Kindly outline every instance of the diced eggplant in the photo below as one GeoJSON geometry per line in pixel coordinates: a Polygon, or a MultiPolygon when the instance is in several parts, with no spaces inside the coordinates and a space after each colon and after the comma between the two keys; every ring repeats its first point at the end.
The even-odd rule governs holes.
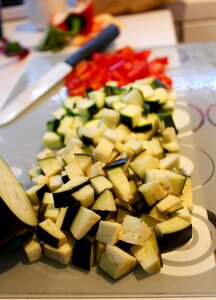
{"type": "Polygon", "coordinates": [[[133,197],[128,179],[127,178],[121,167],[116,167],[118,168],[114,168],[107,170],[107,176],[109,180],[113,185],[113,190],[115,194],[115,196],[126,202],[127,202],[131,201],[133,197]]]}
{"type": "Polygon", "coordinates": [[[61,246],[66,243],[67,239],[66,240],[66,235],[61,231],[51,219],[47,219],[39,223],[38,224],[36,230],[36,235],[38,239],[56,248],[60,247],[61,246]]]}
{"type": "Polygon", "coordinates": [[[117,211],[115,201],[112,192],[108,189],[107,189],[101,193],[95,201],[91,209],[99,213],[99,211],[117,211]]]}
{"type": "Polygon", "coordinates": [[[169,215],[168,215],[165,213],[163,213],[159,212],[156,206],[157,205],[153,206],[149,213],[149,216],[159,221],[160,222],[164,221],[165,220],[169,219],[169,215]]]}
{"type": "Polygon", "coordinates": [[[62,167],[60,163],[56,157],[49,157],[47,158],[46,158],[38,160],[40,166],[43,172],[46,176],[52,176],[57,174],[61,174],[62,168],[62,167]]]}
{"type": "Polygon", "coordinates": [[[49,192],[49,188],[48,188],[47,184],[37,184],[39,185],[34,185],[28,189],[27,188],[26,193],[32,204],[33,205],[37,205],[42,202],[44,195],[47,192],[49,192]]]}
{"type": "Polygon", "coordinates": [[[69,163],[69,164],[65,166],[65,169],[69,178],[71,179],[69,180],[72,180],[74,176],[84,176],[84,173],[81,168],[76,159],[75,159],[69,163]]]}
{"type": "Polygon", "coordinates": [[[97,162],[95,162],[87,171],[87,176],[90,178],[100,175],[105,175],[105,170],[104,172],[103,168],[105,164],[99,161],[97,162]]]}
{"type": "Polygon", "coordinates": [[[162,184],[156,179],[149,182],[143,184],[138,187],[138,190],[142,195],[146,203],[150,206],[154,205],[157,201],[159,201],[164,198],[167,194],[166,190],[164,189],[162,184]]]}
{"type": "Polygon", "coordinates": [[[101,218],[100,216],[91,210],[82,206],[81,206],[78,211],[70,228],[70,230],[75,239],[79,240],[83,238],[86,234],[101,218]]]}
{"type": "Polygon", "coordinates": [[[129,139],[128,141],[124,143],[124,146],[128,147],[129,149],[133,151],[135,155],[139,154],[143,149],[142,143],[143,142],[137,139],[129,139]]]}
{"type": "Polygon", "coordinates": [[[96,236],[96,239],[106,244],[113,245],[119,240],[119,233],[122,229],[122,225],[117,222],[109,221],[102,221],[102,219],[99,223],[99,225],[96,236]]]}
{"type": "Polygon", "coordinates": [[[102,254],[99,263],[99,268],[102,270],[112,278],[115,280],[124,276],[130,272],[137,266],[137,262],[136,258],[114,245],[107,245],[104,252],[102,254]]]}
{"type": "Polygon", "coordinates": [[[5,161],[0,157],[0,215],[1,224],[0,229],[0,247],[16,237],[21,235],[31,230],[36,226],[38,222],[36,214],[30,201],[24,189],[15,176],[5,161]]]}
{"type": "Polygon", "coordinates": [[[56,208],[65,207],[70,205],[73,202],[72,191],[73,193],[71,181],[68,182],[64,184],[52,194],[53,196],[54,203],[56,208]]]}
{"type": "Polygon", "coordinates": [[[95,193],[98,195],[102,193],[105,189],[112,189],[113,185],[112,184],[106,177],[102,175],[100,175],[90,178],[90,180],[91,184],[94,189],[95,193]]]}
{"type": "Polygon", "coordinates": [[[176,216],[157,224],[155,228],[159,246],[160,250],[160,251],[164,252],[165,251],[169,251],[177,247],[178,247],[187,242],[192,238],[192,224],[188,222],[182,218],[176,216]]]}
{"type": "Polygon", "coordinates": [[[46,205],[46,209],[45,209],[43,217],[45,221],[45,219],[50,219],[55,223],[59,213],[59,208],[56,208],[54,204],[50,204],[46,205]]]}
{"type": "Polygon", "coordinates": [[[192,212],[193,208],[193,199],[192,186],[191,177],[187,177],[184,187],[182,191],[182,192],[179,197],[184,205],[187,207],[190,212],[192,212]]]}
{"type": "Polygon", "coordinates": [[[24,240],[23,245],[24,250],[30,262],[34,262],[40,259],[43,255],[42,249],[40,244],[38,240],[35,238],[35,234],[31,234],[28,238],[24,240]]]}
{"type": "Polygon", "coordinates": [[[118,207],[117,211],[116,222],[121,223],[123,222],[124,218],[128,215],[134,215],[133,213],[125,208],[121,207],[118,207]]]}
{"type": "Polygon", "coordinates": [[[141,218],[138,218],[133,216],[127,215],[124,219],[122,223],[122,230],[119,234],[119,239],[128,243],[143,246],[145,245],[151,234],[151,230],[149,228],[141,218]]]}
{"type": "Polygon", "coordinates": [[[92,164],[93,166],[93,159],[92,155],[88,154],[81,154],[83,153],[79,154],[75,153],[74,155],[78,164],[81,168],[84,174],[86,174],[87,171],[92,164]]]}
{"type": "Polygon", "coordinates": [[[157,159],[162,159],[164,156],[164,150],[159,139],[155,138],[150,139],[152,140],[143,141],[143,145],[145,149],[146,149],[148,153],[152,155],[154,157],[159,158],[157,159]]]}
{"type": "Polygon", "coordinates": [[[56,224],[63,232],[70,233],[70,228],[73,221],[80,207],[80,202],[75,200],[73,200],[73,202],[69,205],[71,206],[63,207],[61,208],[56,221],[56,224]]]}
{"type": "Polygon", "coordinates": [[[158,179],[163,186],[164,187],[166,187],[166,189],[169,189],[169,193],[177,196],[181,194],[183,190],[187,177],[181,174],[170,170],[152,169],[147,169],[145,173],[144,180],[144,182],[149,182],[155,179],[158,179]]]}
{"type": "Polygon", "coordinates": [[[90,184],[89,178],[84,176],[74,176],[72,180],[71,179],[71,184],[72,192],[74,192],[78,191],[82,188],[89,184],[90,184]]]}
{"type": "Polygon", "coordinates": [[[144,214],[144,212],[141,216],[141,218],[147,225],[150,229],[154,228],[159,222],[158,220],[152,217],[147,214],[144,214]]]}
{"type": "Polygon", "coordinates": [[[91,207],[93,205],[94,201],[94,190],[91,185],[92,184],[87,184],[89,185],[86,185],[77,191],[73,193],[72,192],[72,197],[80,202],[82,206],[87,207],[91,207]]]}
{"type": "Polygon", "coordinates": [[[183,208],[183,206],[181,200],[176,196],[169,194],[171,195],[168,195],[156,204],[156,206],[159,211],[160,212],[168,214],[170,214],[182,208],[183,208]]]}
{"type": "Polygon", "coordinates": [[[43,252],[44,256],[56,261],[64,265],[68,265],[71,261],[73,251],[75,242],[73,238],[71,237],[66,239],[68,240],[61,246],[57,248],[56,248],[45,243],[43,245],[43,252]]]}
{"type": "Polygon", "coordinates": [[[106,164],[103,168],[104,170],[108,170],[114,168],[121,167],[128,161],[128,157],[126,157],[118,159],[106,164]]]}
{"type": "Polygon", "coordinates": [[[129,166],[138,177],[142,180],[143,180],[145,173],[147,169],[154,169],[159,167],[159,160],[151,155],[146,151],[144,149],[144,151],[137,155],[132,161],[129,166]]]}
{"type": "Polygon", "coordinates": [[[88,240],[84,238],[76,241],[73,249],[72,262],[73,265],[83,269],[87,271],[90,271],[92,266],[93,266],[94,261],[94,257],[95,253],[94,252],[94,248],[93,244],[88,241],[88,240]]]}
{"type": "Polygon", "coordinates": [[[154,248],[149,239],[144,246],[140,246],[136,245],[132,246],[130,249],[133,254],[139,262],[142,267],[148,274],[152,274],[157,272],[160,271],[161,267],[161,260],[157,252],[154,248]]]}
{"type": "Polygon", "coordinates": [[[59,188],[60,188],[63,183],[61,174],[57,174],[59,175],[50,176],[48,180],[48,183],[49,189],[52,193],[53,192],[59,188]]]}
{"type": "Polygon", "coordinates": [[[92,156],[93,154],[94,161],[100,161],[104,163],[108,163],[107,162],[112,152],[114,147],[114,143],[113,143],[108,140],[104,138],[102,138],[94,150],[92,156]]]}

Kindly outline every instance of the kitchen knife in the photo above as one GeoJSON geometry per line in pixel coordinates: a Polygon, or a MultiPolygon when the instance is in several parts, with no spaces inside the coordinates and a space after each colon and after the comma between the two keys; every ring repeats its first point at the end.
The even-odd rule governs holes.
{"type": "Polygon", "coordinates": [[[28,88],[20,94],[8,104],[0,111],[0,127],[10,122],[37,100],[55,85],[68,74],[71,72],[74,66],[84,59],[88,59],[92,53],[97,51],[101,51],[107,47],[119,34],[119,30],[117,26],[113,24],[111,24],[101,31],[97,36],[74,53],[63,62],[58,63],[38,80],[37,82],[28,88]]]}

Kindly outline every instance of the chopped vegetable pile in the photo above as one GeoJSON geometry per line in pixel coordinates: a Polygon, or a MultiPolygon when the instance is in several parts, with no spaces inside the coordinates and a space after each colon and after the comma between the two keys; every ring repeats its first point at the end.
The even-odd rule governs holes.
{"type": "MultiPolygon", "coordinates": [[[[150,63],[146,63],[149,52],[143,51],[135,53],[130,47],[113,54],[94,54],[93,65],[110,66],[117,72],[107,79],[113,80],[101,88],[103,72],[98,74],[99,80],[93,87],[97,90],[88,89],[85,96],[70,96],[62,102],[62,107],[53,112],[53,119],[47,122],[47,130],[43,137],[44,150],[37,155],[37,163],[29,172],[33,184],[26,192],[37,214],[39,222],[33,235],[24,242],[24,249],[30,261],[35,261],[44,256],[66,265],[70,264],[88,271],[95,265],[112,278],[117,279],[129,273],[139,264],[148,275],[160,271],[163,265],[161,253],[172,250],[186,242],[192,237],[191,213],[193,204],[192,200],[191,179],[180,169],[180,158],[177,132],[172,115],[174,110],[176,96],[163,72],[166,60],[156,59],[150,63]],[[160,75],[159,78],[155,76],[128,82],[141,77],[142,71],[147,75],[160,75]],[[126,77],[122,71],[128,67],[130,78],[126,77]],[[146,62],[140,69],[139,61],[146,62]],[[131,67],[133,60],[136,70],[131,67]]],[[[92,66],[87,62],[83,62],[75,69],[76,74],[83,67],[92,66]]],[[[71,74],[67,79],[68,85],[70,76],[72,81],[76,78],[71,74]]]]}
{"type": "Polygon", "coordinates": [[[66,78],[65,83],[69,96],[78,95],[84,96],[86,88],[91,88],[96,90],[104,86],[106,82],[115,80],[114,81],[118,82],[118,86],[122,86],[139,79],[152,76],[157,78],[169,89],[172,85],[172,80],[165,73],[168,63],[167,57],[161,57],[153,59],[150,59],[151,50],[144,50],[138,51],[128,46],[123,48],[112,53],[94,53],[91,60],[80,62],[66,78]]]}

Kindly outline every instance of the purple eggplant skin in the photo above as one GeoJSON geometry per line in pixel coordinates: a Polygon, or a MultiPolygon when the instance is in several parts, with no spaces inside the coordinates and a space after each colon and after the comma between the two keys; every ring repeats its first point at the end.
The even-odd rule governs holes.
{"type": "Polygon", "coordinates": [[[90,271],[91,267],[91,255],[93,244],[86,239],[84,238],[80,240],[78,240],[76,241],[74,246],[72,258],[72,263],[73,265],[78,267],[87,271],[90,271]]]}
{"type": "Polygon", "coordinates": [[[180,246],[189,241],[192,237],[192,224],[189,225],[189,226],[179,231],[170,233],[168,234],[164,234],[163,237],[161,237],[157,235],[158,245],[161,253],[162,253],[173,250],[174,249],[180,246]]]}
{"type": "Polygon", "coordinates": [[[34,229],[35,228],[24,223],[17,218],[12,212],[1,198],[0,199],[0,248],[6,246],[9,242],[14,241],[23,237],[34,229]]]}

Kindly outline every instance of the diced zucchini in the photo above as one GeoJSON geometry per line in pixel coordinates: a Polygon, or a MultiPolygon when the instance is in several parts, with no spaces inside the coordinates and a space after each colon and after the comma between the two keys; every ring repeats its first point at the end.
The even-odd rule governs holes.
{"type": "Polygon", "coordinates": [[[116,110],[104,108],[101,113],[101,118],[105,125],[109,128],[116,128],[120,120],[120,116],[119,112],[115,111],[116,110]]]}
{"type": "Polygon", "coordinates": [[[56,149],[58,149],[62,147],[63,145],[62,137],[57,133],[56,132],[48,131],[44,134],[43,139],[43,144],[45,148],[56,149]]]}
{"type": "Polygon", "coordinates": [[[121,122],[130,128],[135,128],[139,122],[141,118],[142,114],[142,109],[135,105],[131,104],[126,106],[120,110],[121,120],[121,122]]]}
{"type": "Polygon", "coordinates": [[[97,108],[100,109],[104,107],[105,103],[105,95],[104,91],[100,90],[96,90],[98,91],[92,91],[88,93],[88,98],[92,100],[96,103],[97,108]]]}

